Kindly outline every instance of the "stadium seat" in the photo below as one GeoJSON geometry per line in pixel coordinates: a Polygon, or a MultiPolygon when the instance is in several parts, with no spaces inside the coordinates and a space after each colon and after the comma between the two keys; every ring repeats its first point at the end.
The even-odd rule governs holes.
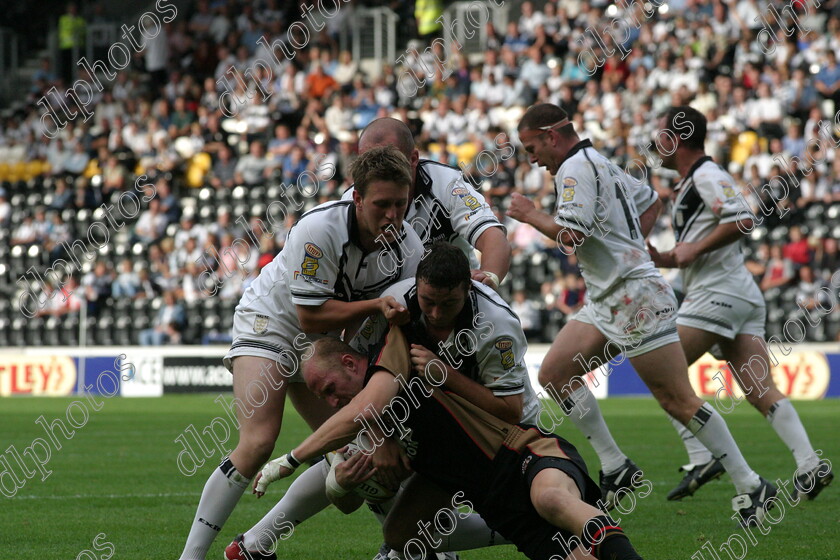
{"type": "Polygon", "coordinates": [[[17,316],[12,319],[10,331],[11,332],[10,341],[10,345],[22,347],[27,345],[25,329],[28,319],[21,316],[17,316]]]}
{"type": "Polygon", "coordinates": [[[44,335],[43,344],[50,346],[59,346],[61,343],[60,339],[61,321],[58,317],[51,316],[46,319],[44,327],[44,335]]]}

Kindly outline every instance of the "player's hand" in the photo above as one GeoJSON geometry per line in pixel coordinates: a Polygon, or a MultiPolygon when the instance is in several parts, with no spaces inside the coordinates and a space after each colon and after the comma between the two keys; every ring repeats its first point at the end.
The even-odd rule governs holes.
{"type": "Polygon", "coordinates": [[[521,222],[526,222],[529,215],[536,210],[534,202],[517,192],[514,192],[511,196],[510,204],[507,210],[507,216],[521,222]]]}
{"type": "Polygon", "coordinates": [[[264,495],[269,484],[286,477],[290,476],[294,471],[279,464],[280,459],[276,459],[267,463],[255,477],[253,485],[253,492],[259,498],[264,495]]]}
{"type": "MultiPolygon", "coordinates": [[[[378,472],[372,465],[372,456],[361,452],[357,452],[349,458],[337,464],[335,468],[335,472],[336,482],[343,488],[349,491],[370,478],[378,472]]],[[[345,453],[347,448],[346,446],[338,452],[345,453]]]]}
{"type": "Polygon", "coordinates": [[[438,356],[423,346],[416,344],[411,344],[410,355],[412,364],[419,375],[424,375],[428,364],[433,361],[439,360],[438,356]]]}
{"type": "Polygon", "coordinates": [[[485,271],[476,269],[472,269],[471,272],[471,279],[475,281],[479,282],[492,288],[497,291],[498,285],[496,279],[485,271]]]}
{"type": "Polygon", "coordinates": [[[408,457],[398,443],[389,438],[385,438],[382,444],[376,447],[371,457],[373,466],[377,473],[378,481],[387,487],[396,490],[404,479],[411,475],[412,471],[408,457]]]}
{"type": "Polygon", "coordinates": [[[696,243],[677,243],[671,253],[673,256],[674,262],[678,268],[683,268],[691,264],[699,257],[700,253],[699,248],[696,243]]]}
{"type": "Polygon", "coordinates": [[[396,301],[396,299],[391,296],[386,296],[381,298],[380,299],[380,310],[388,322],[394,325],[402,325],[406,323],[410,320],[410,315],[407,309],[396,301]]]}
{"type": "Polygon", "coordinates": [[[675,262],[671,251],[660,253],[648,240],[647,246],[650,256],[655,266],[667,268],[674,268],[677,266],[675,262]]]}

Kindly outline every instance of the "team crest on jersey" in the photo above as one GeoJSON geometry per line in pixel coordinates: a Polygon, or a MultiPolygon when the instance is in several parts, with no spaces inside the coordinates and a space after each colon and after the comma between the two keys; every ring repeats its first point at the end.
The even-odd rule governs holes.
{"type": "Polygon", "coordinates": [[[496,340],[494,345],[496,349],[498,349],[500,353],[502,366],[506,370],[511,369],[515,364],[515,359],[512,348],[513,348],[513,340],[509,337],[501,337],[496,340]]]}
{"type": "Polygon", "coordinates": [[[261,335],[266,333],[268,329],[269,317],[265,315],[258,314],[255,318],[253,328],[255,334],[261,335]]]}
{"type": "Polygon", "coordinates": [[[452,191],[452,196],[458,196],[471,211],[477,211],[481,208],[481,204],[476,197],[471,195],[469,192],[469,190],[463,187],[455,187],[452,191]]]}
{"type": "Polygon", "coordinates": [[[562,202],[569,202],[573,200],[575,195],[575,187],[577,184],[577,180],[571,177],[565,177],[563,181],[562,202]]]}
{"type": "Polygon", "coordinates": [[[736,196],[733,186],[727,181],[722,180],[718,182],[722,188],[724,194],[727,198],[731,198],[736,196]]]}

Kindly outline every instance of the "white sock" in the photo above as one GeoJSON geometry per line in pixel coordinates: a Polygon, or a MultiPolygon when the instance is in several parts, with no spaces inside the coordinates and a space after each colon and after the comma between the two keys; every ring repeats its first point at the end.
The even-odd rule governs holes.
{"type": "Polygon", "coordinates": [[[696,466],[706,464],[712,460],[712,454],[685,426],[672,416],[668,415],[669,419],[681,438],[688,454],[689,460],[689,464],[696,466]]]}
{"type": "Polygon", "coordinates": [[[329,468],[326,460],[322,460],[297,476],[279,502],[256,524],[244,534],[244,545],[247,550],[258,551],[264,554],[269,553],[280,540],[284,540],[290,536],[294,527],[326,508],[331,503],[326,495],[326,480],[329,468]]]}
{"type": "Polygon", "coordinates": [[[756,489],[760,483],[760,478],[748,465],[730,432],[722,416],[712,407],[708,403],[704,403],[690,420],[687,427],[707,449],[711,451],[714,457],[719,458],[732,479],[739,495],[756,489]]]}
{"type": "Polygon", "coordinates": [[[183,551],[181,555],[181,560],[204,560],[210,546],[233,510],[250,481],[238,472],[229,458],[225,458],[219,468],[213,470],[203,490],[194,520],[183,551]]]}
{"type": "Polygon", "coordinates": [[[570,396],[562,401],[561,407],[568,417],[591,443],[601,462],[601,470],[606,474],[611,474],[622,468],[627,457],[619,448],[613,438],[604,420],[596,399],[587,386],[580,386],[570,396]]]}
{"type": "MultiPolygon", "coordinates": [[[[461,519],[456,511],[450,509],[450,513],[457,519],[453,532],[451,526],[441,527],[446,531],[452,531],[449,535],[445,535],[435,530],[432,534],[434,541],[439,539],[443,542],[433,550],[437,552],[452,552],[512,543],[488,527],[482,517],[476,513],[471,513],[468,517],[461,519]]],[[[452,517],[440,515],[441,522],[445,519],[447,523],[452,521],[452,517]]]]}
{"type": "Polygon", "coordinates": [[[807,434],[793,405],[787,398],[783,398],[772,405],[767,416],[768,421],[787,447],[792,451],[800,473],[811,471],[819,465],[819,459],[810,442],[807,434]]]}

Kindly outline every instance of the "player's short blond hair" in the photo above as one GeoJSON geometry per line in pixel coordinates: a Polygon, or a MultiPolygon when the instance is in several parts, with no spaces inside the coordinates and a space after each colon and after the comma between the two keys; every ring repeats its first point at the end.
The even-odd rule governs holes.
{"type": "Polygon", "coordinates": [[[368,185],[375,181],[390,181],[410,189],[412,182],[411,166],[407,158],[396,147],[388,145],[371,148],[362,154],[351,164],[350,171],[356,191],[358,191],[361,197],[365,197],[368,185]]]}

